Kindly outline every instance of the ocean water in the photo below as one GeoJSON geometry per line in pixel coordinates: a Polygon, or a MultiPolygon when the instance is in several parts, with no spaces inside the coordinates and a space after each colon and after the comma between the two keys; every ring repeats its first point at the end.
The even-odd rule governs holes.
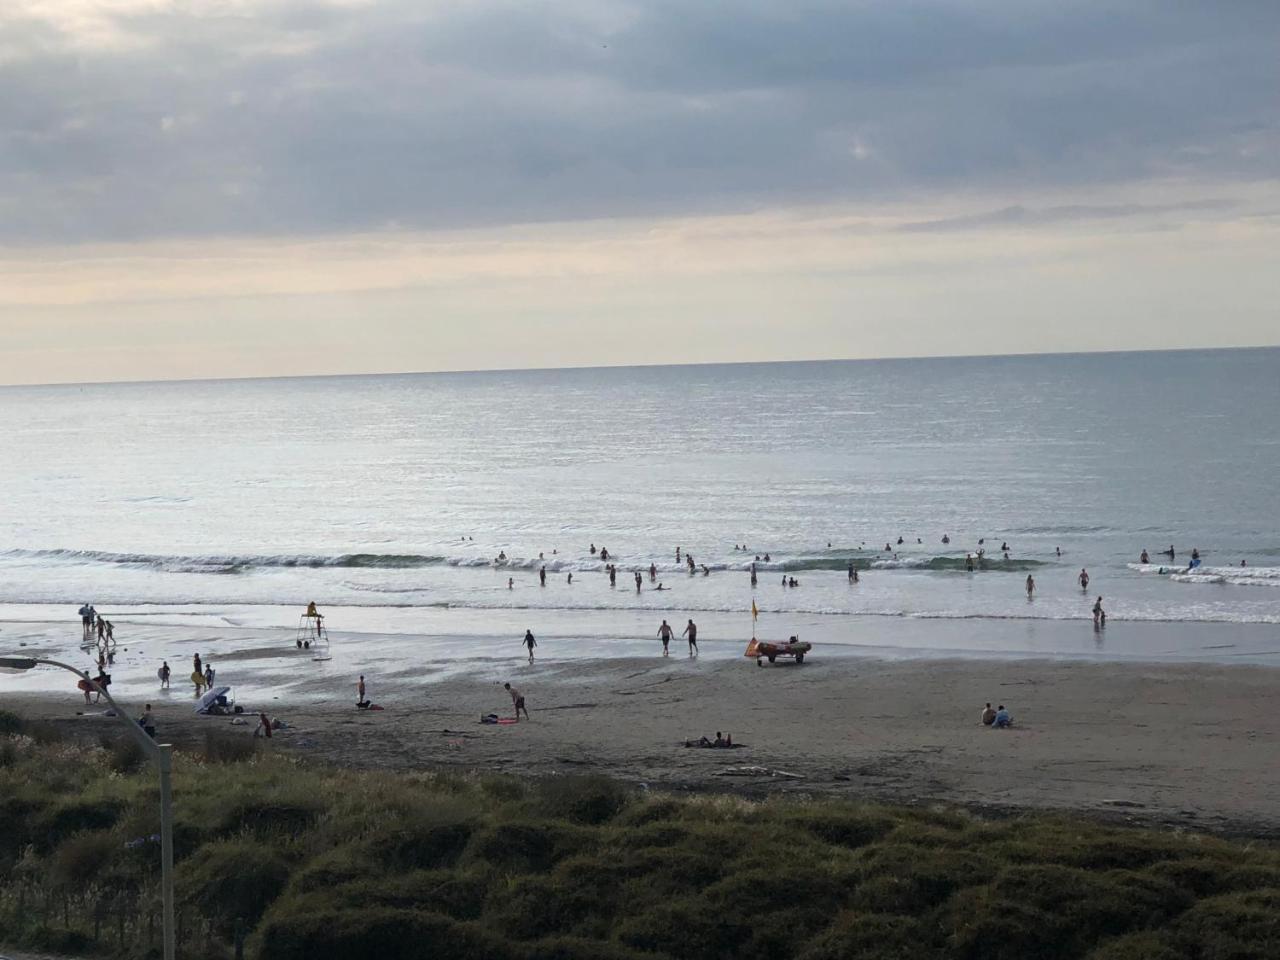
{"type": "Polygon", "coordinates": [[[1108,642],[1123,648],[1125,622],[1280,624],[1280,348],[1230,351],[735,365],[12,388],[0,388],[0,619],[68,618],[87,600],[117,621],[292,625],[308,599],[343,612],[334,629],[440,634],[490,621],[496,633],[527,624],[545,632],[573,623],[576,637],[624,636],[659,618],[705,617],[749,631],[753,599],[765,635],[816,631],[829,640],[872,629],[880,646],[894,646],[892,618],[964,621],[970,638],[976,621],[1088,621],[1093,598],[1101,593],[1109,615],[1108,642]],[[613,553],[620,575],[612,589],[591,544],[613,553]],[[677,545],[700,565],[692,577],[674,558],[677,545]],[[985,549],[983,568],[966,573],[964,556],[985,549]],[[1082,566],[1093,578],[1087,595],[1075,581],[1082,566]],[[1023,587],[1029,572],[1039,587],[1029,602],[1023,587]],[[860,584],[846,582],[850,561],[860,567],[860,584]],[[1185,572],[1193,546],[1204,563],[1185,572]],[[747,571],[764,554],[753,589],[747,571]],[[1175,565],[1157,554],[1173,543],[1175,565]],[[646,570],[639,594],[631,575],[646,570]],[[647,576],[653,562],[664,590],[647,576]]]}

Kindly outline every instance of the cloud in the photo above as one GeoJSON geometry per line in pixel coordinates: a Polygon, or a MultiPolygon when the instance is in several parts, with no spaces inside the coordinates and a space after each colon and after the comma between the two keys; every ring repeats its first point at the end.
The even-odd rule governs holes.
{"type": "Polygon", "coordinates": [[[1280,7],[1266,3],[1211,4],[999,3],[916,0],[900,3],[757,2],[478,0],[467,4],[277,0],[13,0],[0,13],[0,243],[70,243],[223,236],[308,236],[383,229],[432,230],[599,218],[713,215],[798,205],[886,202],[960,189],[1021,194],[1160,179],[1218,185],[1229,198],[1232,184],[1280,177],[1280,136],[1274,111],[1280,7]]]}

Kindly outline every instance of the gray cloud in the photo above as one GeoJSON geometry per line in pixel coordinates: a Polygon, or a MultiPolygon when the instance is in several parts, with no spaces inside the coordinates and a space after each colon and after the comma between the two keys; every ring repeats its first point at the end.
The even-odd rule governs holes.
{"type": "Polygon", "coordinates": [[[344,9],[288,0],[236,15],[150,14],[118,18],[117,26],[134,44],[86,48],[38,19],[0,18],[0,241],[68,241],[240,233],[307,233],[397,225],[428,228],[591,217],[735,211],[780,203],[900,199],[953,188],[1019,191],[1167,176],[1221,183],[1280,175],[1275,95],[1280,79],[1280,6],[1269,3],[1082,3],[818,2],[478,3],[428,11],[408,0],[344,9]]]}

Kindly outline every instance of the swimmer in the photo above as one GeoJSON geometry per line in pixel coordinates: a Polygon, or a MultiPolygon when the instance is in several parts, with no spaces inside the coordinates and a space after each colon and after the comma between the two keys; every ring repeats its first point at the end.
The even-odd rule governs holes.
{"type": "Polygon", "coordinates": [[[947,545],[950,543],[950,539],[949,535],[944,533],[941,541],[943,545],[947,545]]]}
{"type": "Polygon", "coordinates": [[[656,580],[656,574],[657,572],[655,564],[651,562],[649,569],[649,576],[651,580],[656,580]]]}
{"type": "Polygon", "coordinates": [[[540,568],[539,576],[540,578],[540,585],[545,588],[546,584],[546,570],[545,566],[540,568]]]}
{"type": "Polygon", "coordinates": [[[590,555],[595,556],[597,552],[597,549],[593,542],[590,545],[590,555]]]}
{"type": "Polygon", "coordinates": [[[1082,568],[1077,578],[1082,590],[1083,591],[1087,591],[1090,578],[1086,569],[1082,568]]]}
{"type": "Polygon", "coordinates": [[[513,577],[509,577],[508,582],[508,590],[512,590],[514,585],[514,581],[513,577]]]}
{"type": "Polygon", "coordinates": [[[1141,553],[1139,562],[1144,565],[1149,564],[1149,557],[1148,553],[1144,547],[1141,553]]]}

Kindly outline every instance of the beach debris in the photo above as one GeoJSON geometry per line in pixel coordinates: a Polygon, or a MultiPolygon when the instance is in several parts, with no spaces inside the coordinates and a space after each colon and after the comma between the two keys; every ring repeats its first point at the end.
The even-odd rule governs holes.
{"type": "Polygon", "coordinates": [[[755,776],[785,779],[804,779],[804,775],[760,766],[748,765],[750,766],[740,766],[728,767],[718,773],[722,776],[738,776],[751,777],[755,776]]]}

